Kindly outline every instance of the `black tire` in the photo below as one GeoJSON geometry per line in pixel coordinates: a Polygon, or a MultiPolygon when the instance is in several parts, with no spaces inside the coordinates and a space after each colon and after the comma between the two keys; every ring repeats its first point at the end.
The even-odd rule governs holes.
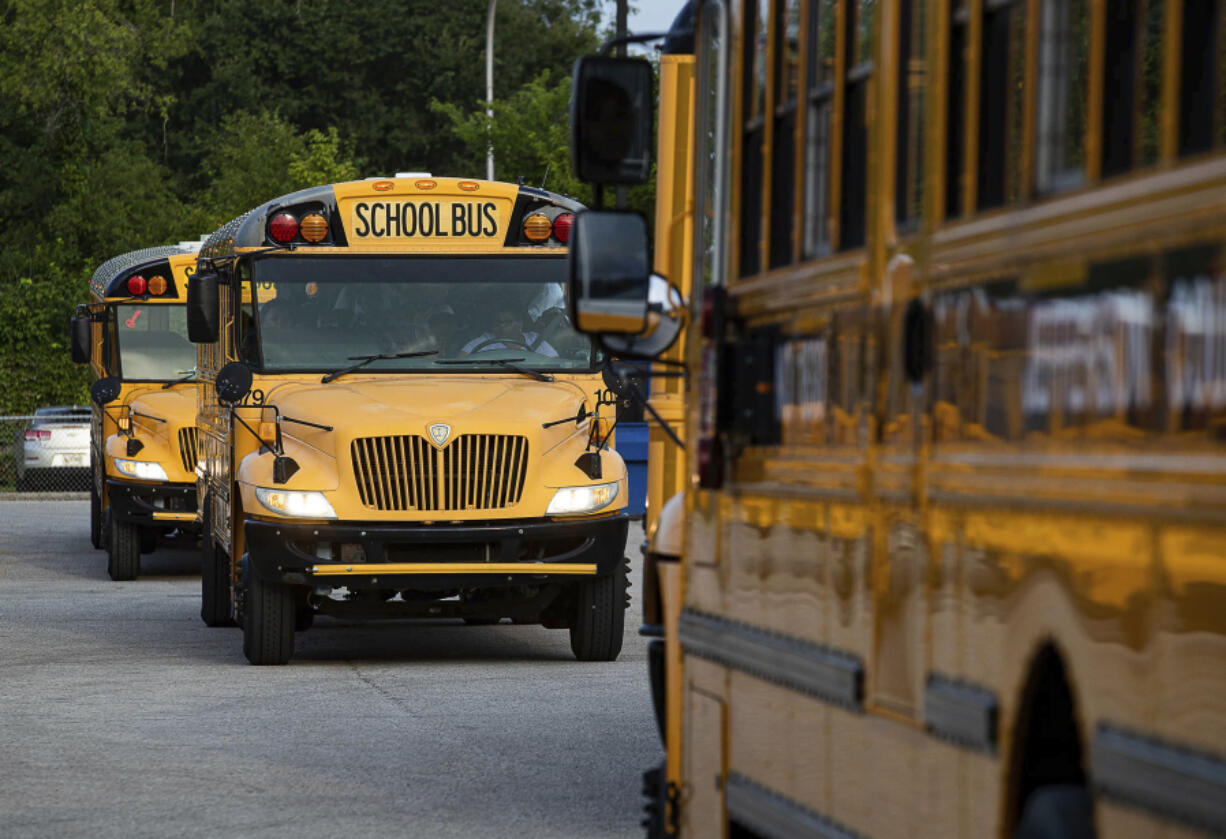
{"type": "Polygon", "coordinates": [[[233,587],[229,557],[225,552],[218,549],[212,538],[210,512],[206,502],[203,514],[201,544],[201,618],[208,627],[226,627],[235,625],[231,610],[232,591],[233,587]]]}
{"type": "Polygon", "coordinates": [[[1086,787],[1078,785],[1049,785],[1036,788],[1027,798],[1013,839],[1094,839],[1093,800],[1086,787]]]}
{"type": "Polygon", "coordinates": [[[313,627],[316,611],[309,603],[299,602],[296,607],[294,628],[296,632],[303,632],[307,631],[313,627]]]}
{"type": "Polygon", "coordinates": [[[96,549],[102,549],[104,545],[102,530],[102,515],[101,500],[93,481],[91,480],[89,489],[90,493],[90,543],[96,549]]]}
{"type": "Polygon", "coordinates": [[[32,491],[30,479],[28,476],[21,476],[17,478],[15,488],[17,492],[28,492],[32,491]]]}
{"type": "Polygon", "coordinates": [[[245,575],[243,634],[243,646],[245,658],[253,665],[284,665],[292,658],[294,647],[294,636],[296,621],[296,605],[292,590],[284,584],[262,581],[253,573],[248,565],[245,575]]]}
{"type": "MultiPolygon", "coordinates": [[[[107,565],[108,574],[113,581],[129,581],[137,578],[140,571],[140,561],[141,535],[139,526],[126,523],[121,523],[110,520],[106,528],[108,534],[107,543],[108,560],[107,565]]],[[[108,511],[108,521],[110,516],[108,511]]]]}
{"type": "Polygon", "coordinates": [[[622,648],[626,599],[626,562],[618,564],[616,573],[607,577],[600,577],[580,582],[576,591],[575,606],[570,628],[571,650],[579,661],[615,661],[622,648]]]}

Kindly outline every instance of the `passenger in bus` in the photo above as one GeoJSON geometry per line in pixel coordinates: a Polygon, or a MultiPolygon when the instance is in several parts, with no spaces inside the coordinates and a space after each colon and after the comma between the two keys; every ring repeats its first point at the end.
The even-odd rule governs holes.
{"type": "Polygon", "coordinates": [[[548,357],[559,357],[558,351],[537,331],[525,331],[524,326],[524,316],[505,307],[498,310],[493,320],[491,329],[466,343],[460,352],[465,355],[480,351],[505,349],[518,350],[525,350],[548,357]]]}

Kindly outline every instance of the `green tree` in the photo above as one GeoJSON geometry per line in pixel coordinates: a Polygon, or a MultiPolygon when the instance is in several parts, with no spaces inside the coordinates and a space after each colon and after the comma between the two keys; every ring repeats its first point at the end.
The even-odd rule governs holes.
{"type": "MultiPolygon", "coordinates": [[[[569,154],[569,103],[571,80],[565,76],[554,79],[550,70],[545,70],[505,99],[496,99],[493,104],[493,121],[487,118],[484,103],[475,103],[468,108],[436,100],[431,103],[431,110],[449,121],[467,154],[466,161],[471,170],[484,173],[487,148],[492,143],[495,155],[496,178],[513,181],[522,176],[527,183],[573,197],[587,205],[592,203],[593,189],[578,180],[571,172],[569,154]]],[[[648,184],[629,189],[628,207],[654,217],[654,171],[653,179],[648,184]]]]}

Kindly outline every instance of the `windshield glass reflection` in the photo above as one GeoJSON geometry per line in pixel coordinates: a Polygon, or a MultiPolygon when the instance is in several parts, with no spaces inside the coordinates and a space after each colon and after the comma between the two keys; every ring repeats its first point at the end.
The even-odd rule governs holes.
{"type": "Polygon", "coordinates": [[[179,304],[127,304],[115,306],[116,326],[120,355],[120,368],[123,378],[131,380],[165,381],[178,379],[196,366],[196,349],[187,336],[185,305],[179,304]]]}
{"type": "Polygon", "coordinates": [[[515,359],[528,368],[556,370],[589,370],[599,361],[590,341],[572,328],[564,310],[565,259],[556,257],[467,257],[463,258],[274,256],[254,263],[250,282],[244,284],[240,329],[243,358],[269,371],[327,371],[348,367],[356,357],[432,351],[434,355],[405,359],[380,359],[362,367],[362,371],[397,370],[466,373],[497,367],[498,359],[515,359]],[[489,365],[443,366],[439,360],[490,361],[489,365]]]}

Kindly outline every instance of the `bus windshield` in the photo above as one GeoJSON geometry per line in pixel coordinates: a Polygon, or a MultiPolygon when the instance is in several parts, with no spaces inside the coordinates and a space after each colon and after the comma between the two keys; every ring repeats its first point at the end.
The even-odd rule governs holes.
{"type": "Polygon", "coordinates": [[[178,379],[196,367],[196,347],[188,340],[185,306],[181,304],[155,304],[135,303],[114,306],[119,352],[120,370],[124,379],[142,381],[166,381],[178,379]]]}
{"type": "Polygon", "coordinates": [[[429,353],[417,358],[379,359],[363,370],[406,370],[459,373],[500,369],[500,359],[538,370],[592,370],[601,359],[589,339],[572,329],[564,309],[565,258],[531,256],[429,257],[275,256],[254,261],[249,282],[244,282],[240,336],[243,358],[266,371],[330,371],[349,366],[356,357],[403,353],[429,353]],[[465,360],[465,365],[445,365],[445,361],[465,360]]]}

